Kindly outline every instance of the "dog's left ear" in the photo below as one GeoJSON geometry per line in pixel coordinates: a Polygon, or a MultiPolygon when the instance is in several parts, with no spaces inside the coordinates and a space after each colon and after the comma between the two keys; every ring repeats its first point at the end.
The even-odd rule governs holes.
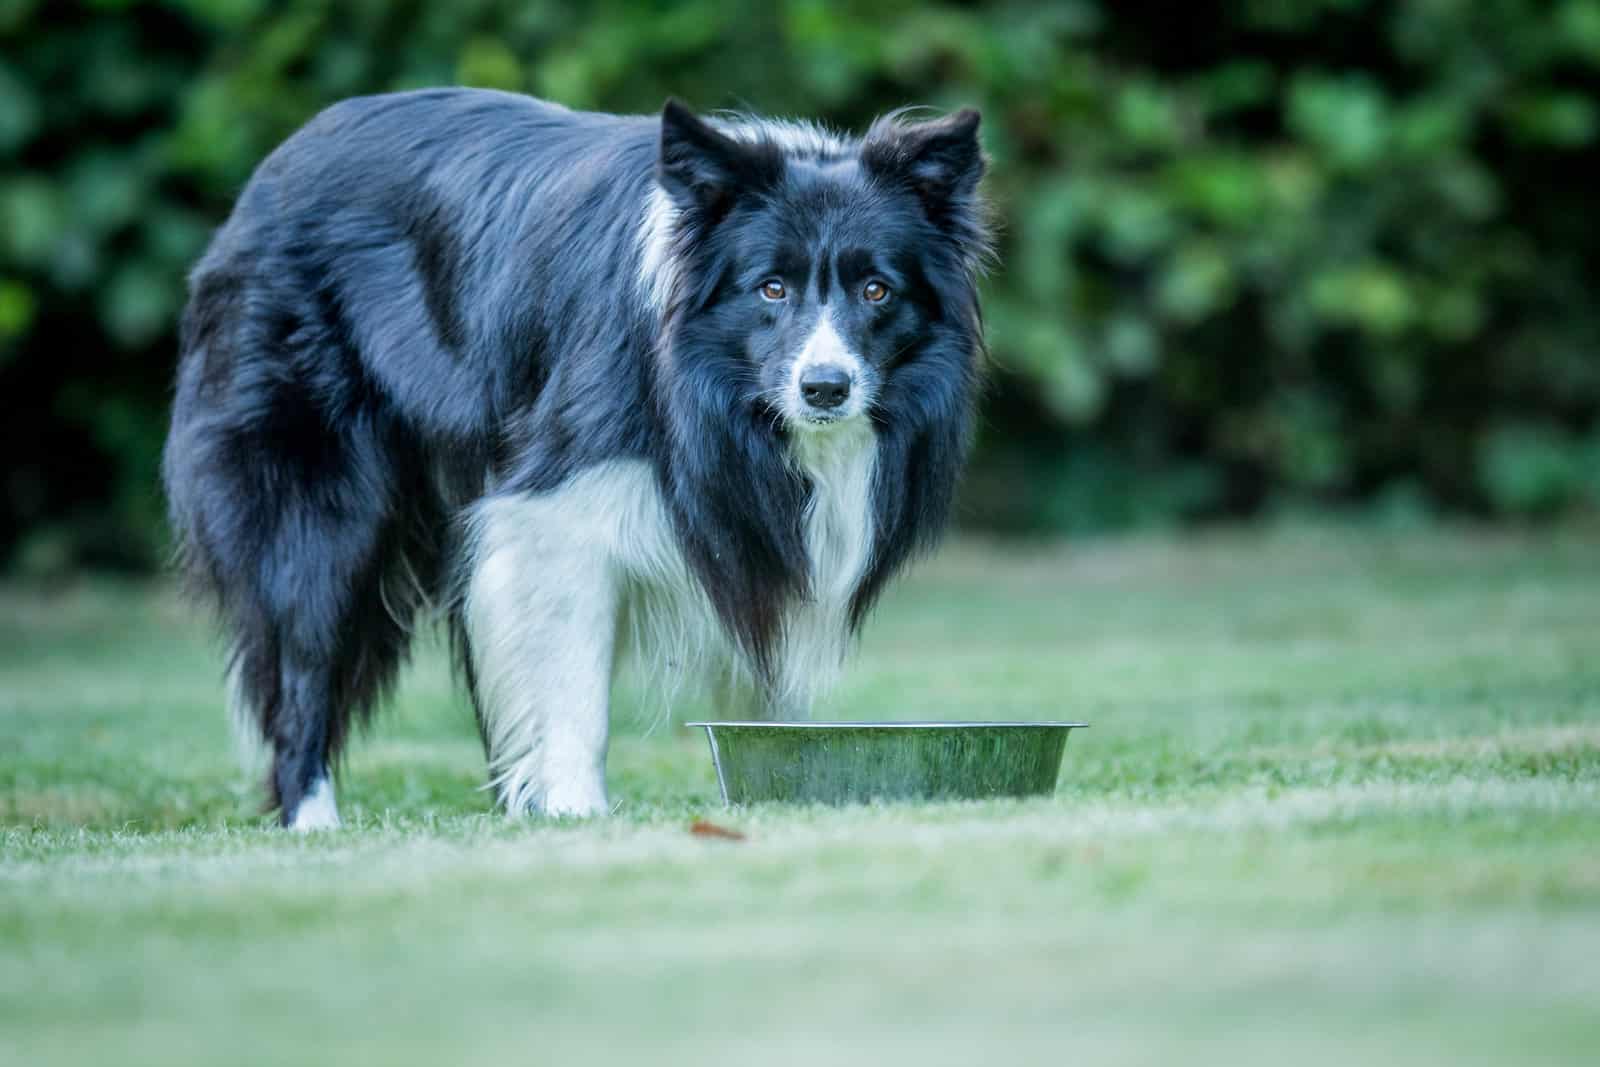
{"type": "Polygon", "coordinates": [[[659,182],[681,209],[701,211],[718,218],[739,195],[767,188],[781,174],[782,160],[774,146],[766,143],[747,143],[731,138],[709,125],[676,99],[669,99],[663,107],[657,177],[659,182]]]}
{"type": "Polygon", "coordinates": [[[952,207],[970,201],[985,170],[985,161],[978,135],[981,114],[970,107],[940,119],[905,125],[895,115],[878,121],[868,133],[862,151],[862,164],[871,172],[888,179],[905,182],[918,193],[936,218],[952,207]]]}

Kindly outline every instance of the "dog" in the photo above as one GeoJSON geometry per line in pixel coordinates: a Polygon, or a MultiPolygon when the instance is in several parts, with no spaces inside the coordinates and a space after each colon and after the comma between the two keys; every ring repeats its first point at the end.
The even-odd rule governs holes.
{"type": "Polygon", "coordinates": [[[445,615],[484,743],[492,786],[507,812],[589,817],[609,810],[604,772],[613,663],[630,652],[674,675],[706,679],[722,707],[748,716],[803,715],[836,676],[852,639],[886,582],[943,530],[968,448],[985,355],[977,283],[990,251],[977,111],[920,121],[897,111],[853,139],[809,123],[696,113],[671,100],[656,117],[582,113],[517,94],[441,88],[350,99],[321,112],[262,161],[191,275],[163,475],[182,573],[213,605],[229,643],[228,684],[236,721],[271,749],[268,804],[295,831],[338,826],[332,775],[353,725],[365,724],[393,681],[425,605],[445,615]]]}

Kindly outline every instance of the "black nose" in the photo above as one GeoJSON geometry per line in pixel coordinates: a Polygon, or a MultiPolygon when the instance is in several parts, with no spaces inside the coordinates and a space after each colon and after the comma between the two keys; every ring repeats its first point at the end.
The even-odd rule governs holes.
{"type": "Polygon", "coordinates": [[[800,391],[807,404],[818,409],[830,409],[838,407],[848,397],[851,386],[850,376],[845,369],[830,363],[809,367],[803,374],[800,383],[800,391]]]}

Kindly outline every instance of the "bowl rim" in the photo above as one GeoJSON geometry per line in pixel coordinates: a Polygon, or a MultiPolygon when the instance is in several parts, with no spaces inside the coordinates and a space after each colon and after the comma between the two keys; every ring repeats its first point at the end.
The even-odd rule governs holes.
{"type": "Polygon", "coordinates": [[[730,720],[726,721],[694,721],[681,724],[687,728],[713,728],[814,729],[935,729],[1020,728],[1075,729],[1090,728],[1090,723],[1070,721],[944,721],[922,720],[900,721],[787,721],[730,720]]]}

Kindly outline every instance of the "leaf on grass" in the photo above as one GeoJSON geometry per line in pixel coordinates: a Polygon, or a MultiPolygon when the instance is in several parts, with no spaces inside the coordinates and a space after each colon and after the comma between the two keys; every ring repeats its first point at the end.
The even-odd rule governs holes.
{"type": "Polygon", "coordinates": [[[743,841],[747,839],[745,834],[739,831],[719,825],[703,819],[696,819],[690,824],[689,831],[692,835],[733,841],[743,841]]]}

